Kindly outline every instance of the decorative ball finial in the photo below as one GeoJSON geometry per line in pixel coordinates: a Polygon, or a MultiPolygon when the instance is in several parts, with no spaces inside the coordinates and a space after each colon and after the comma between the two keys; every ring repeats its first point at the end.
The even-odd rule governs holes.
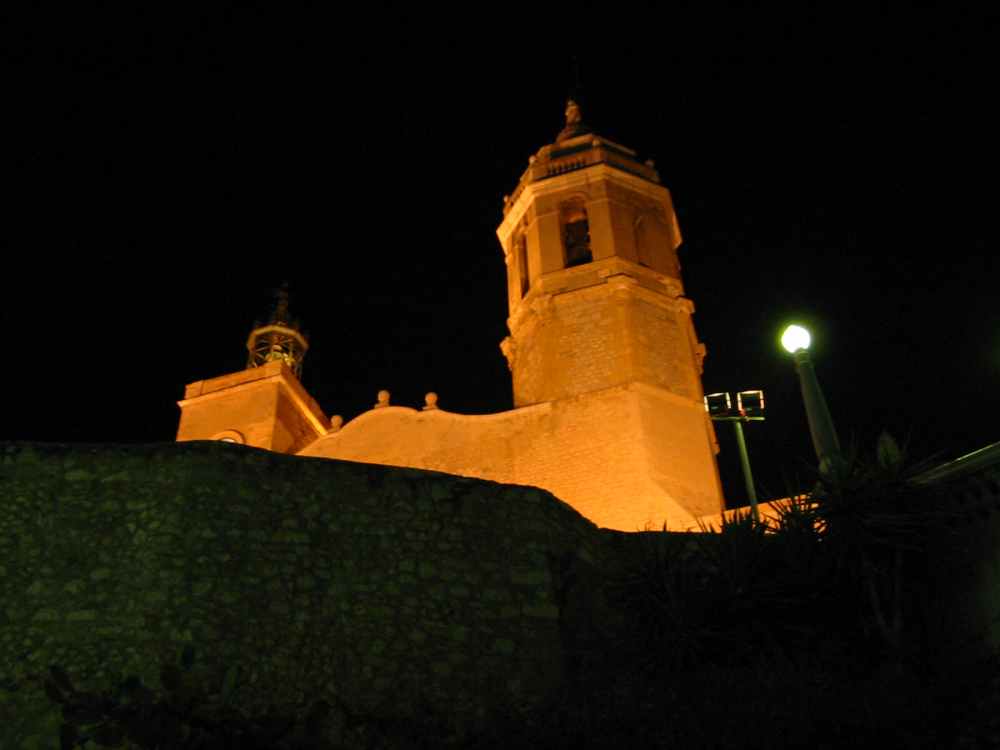
{"type": "Polygon", "coordinates": [[[390,391],[382,389],[378,391],[377,396],[377,402],[374,406],[374,408],[382,408],[386,407],[390,405],[390,391]]]}
{"type": "Polygon", "coordinates": [[[438,409],[437,402],[438,404],[438,397],[437,393],[433,392],[428,392],[425,396],[425,405],[422,410],[433,410],[438,409]]]}

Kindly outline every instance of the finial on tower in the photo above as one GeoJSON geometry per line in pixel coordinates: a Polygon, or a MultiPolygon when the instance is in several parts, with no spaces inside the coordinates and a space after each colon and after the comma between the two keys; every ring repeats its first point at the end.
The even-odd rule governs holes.
{"type": "Polygon", "coordinates": [[[274,325],[286,325],[289,323],[288,304],[288,292],[289,284],[285,280],[275,292],[275,306],[271,318],[270,323],[274,325]]]}
{"type": "Polygon", "coordinates": [[[258,367],[276,361],[284,362],[300,378],[303,360],[309,345],[306,338],[300,329],[299,323],[290,316],[289,311],[288,281],[286,281],[274,292],[275,302],[269,322],[263,326],[257,325],[251,332],[247,342],[248,356],[247,368],[258,367]]]}
{"type": "Polygon", "coordinates": [[[567,102],[565,110],[565,126],[556,138],[556,142],[561,142],[582,135],[592,132],[587,125],[583,123],[581,109],[577,101],[571,98],[567,102]]]}

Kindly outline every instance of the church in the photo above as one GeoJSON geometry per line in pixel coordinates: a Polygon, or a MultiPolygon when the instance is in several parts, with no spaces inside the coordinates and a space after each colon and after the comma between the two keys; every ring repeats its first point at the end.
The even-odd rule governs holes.
{"type": "Polygon", "coordinates": [[[388,391],[380,391],[375,406],[346,423],[339,416],[328,417],[299,381],[308,342],[288,313],[287,295],[281,295],[270,321],[250,332],[247,370],[189,384],[182,400],[177,440],[226,440],[288,454],[424,469],[546,489],[601,527],[625,531],[696,528],[700,518],[717,518],[724,507],[713,425],[705,408],[701,377],[705,346],[699,342],[693,325],[694,304],[685,297],[677,253],[681,237],[670,195],[651,161],[642,161],[634,150],[596,135],[583,121],[578,104],[567,103],[565,127],[533,156],[513,192],[503,198],[503,219],[496,231],[508,271],[509,335],[500,344],[513,378],[514,410],[484,415],[464,415],[437,408],[437,395],[428,393],[422,410],[392,405],[388,391]]]}

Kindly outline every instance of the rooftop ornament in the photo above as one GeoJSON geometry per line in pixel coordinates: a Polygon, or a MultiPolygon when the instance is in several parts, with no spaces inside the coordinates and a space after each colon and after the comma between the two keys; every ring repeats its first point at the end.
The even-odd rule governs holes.
{"type": "Polygon", "coordinates": [[[288,308],[288,284],[286,281],[275,293],[275,305],[268,323],[262,325],[256,324],[247,341],[248,359],[247,368],[259,367],[277,361],[282,362],[292,370],[297,377],[301,377],[303,360],[309,346],[307,339],[300,329],[299,322],[290,316],[288,308]]]}
{"type": "Polygon", "coordinates": [[[572,99],[568,99],[565,111],[565,127],[561,130],[556,139],[556,143],[590,133],[591,129],[582,121],[582,113],[579,104],[572,99]]]}

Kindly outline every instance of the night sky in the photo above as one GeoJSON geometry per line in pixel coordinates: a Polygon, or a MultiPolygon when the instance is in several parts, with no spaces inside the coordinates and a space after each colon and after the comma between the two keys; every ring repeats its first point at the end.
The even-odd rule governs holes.
{"type": "MultiPolygon", "coordinates": [[[[83,442],[171,442],[185,383],[243,369],[247,332],[269,310],[271,289],[288,279],[293,310],[311,339],[303,381],[325,412],[351,418],[373,405],[378,388],[388,388],[396,404],[419,406],[430,389],[451,412],[486,413],[512,408],[510,377],[497,343],[506,335],[506,278],[495,226],[528,158],[561,130],[565,97],[575,88],[592,129],[653,159],[673,195],[684,240],[680,255],[697,331],[707,346],[705,391],[764,389],[768,421],[747,427],[751,458],[764,496],[781,495],[809,470],[812,451],[794,367],[777,343],[782,324],[796,319],[812,327],[816,368],[843,442],[870,451],[882,428],[909,442],[913,458],[951,458],[1000,439],[1000,314],[995,300],[997,167],[995,20],[953,10],[781,15],[732,10],[635,12],[618,5],[573,5],[549,15],[497,3],[458,15],[418,5],[352,15],[327,10],[242,10],[192,16],[92,11],[72,16],[7,20],[15,31],[7,51],[3,284],[4,392],[0,439],[83,442]]],[[[739,501],[743,493],[731,428],[719,425],[726,495],[739,501]]]]}

